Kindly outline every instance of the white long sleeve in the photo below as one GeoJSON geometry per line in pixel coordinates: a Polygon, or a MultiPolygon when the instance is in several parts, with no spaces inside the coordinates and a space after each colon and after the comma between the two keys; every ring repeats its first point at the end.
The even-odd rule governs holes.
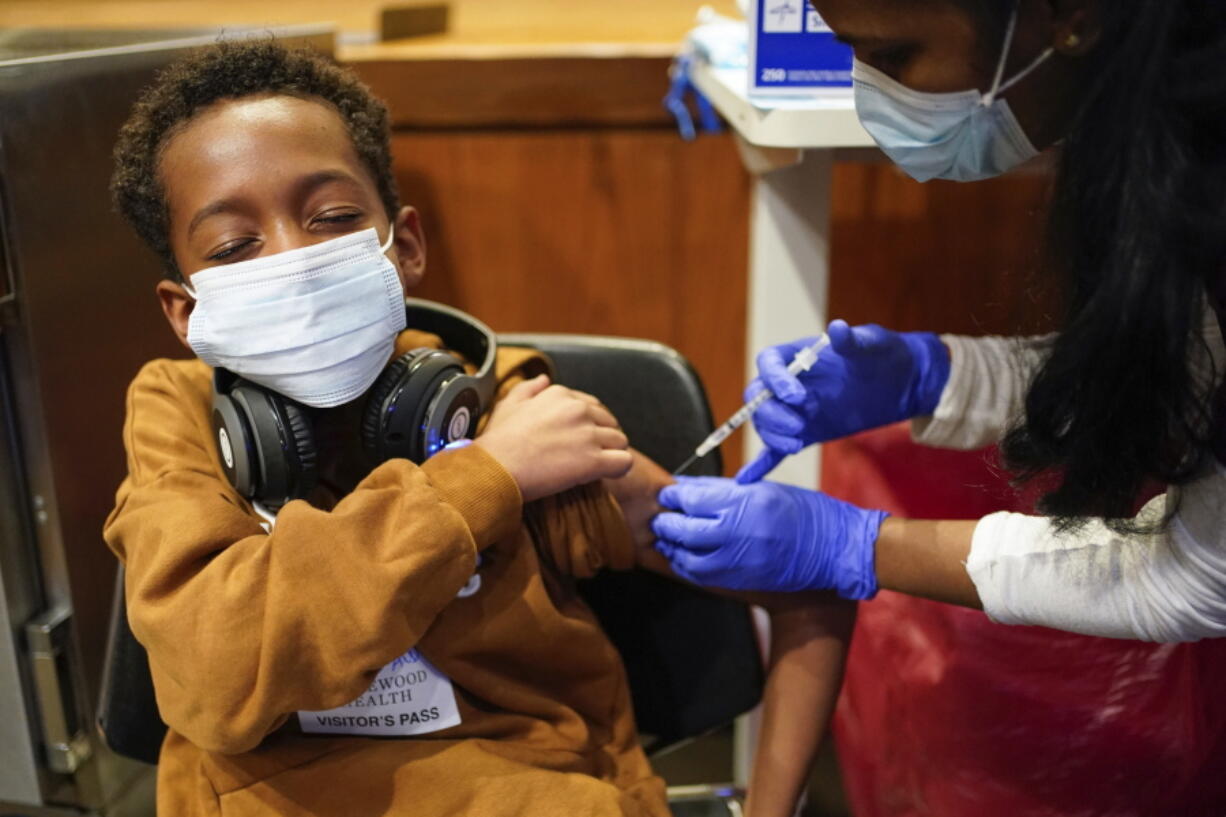
{"type": "MultiPolygon", "coordinates": [[[[1120,535],[1095,519],[1070,534],[1058,534],[1049,519],[1012,513],[997,513],[981,519],[975,530],[967,567],[989,617],[1001,623],[1039,625],[1100,636],[1169,642],[1226,636],[1226,469],[1219,465],[1196,481],[1152,500],[1143,510],[1138,521],[1154,522],[1173,512],[1170,523],[1151,535],[1120,535]]],[[[951,376],[934,416],[913,421],[912,438],[927,445],[969,449],[995,442],[1020,411],[1029,382],[1045,354],[1046,338],[1026,339],[945,337],[951,352],[951,376]]],[[[1207,313],[1204,331],[1209,357],[1194,351],[1214,384],[1221,384],[1226,350],[1214,315],[1207,313]]]]}
{"type": "MultiPolygon", "coordinates": [[[[914,419],[911,425],[912,440],[933,447],[970,450],[997,442],[1012,422],[1020,417],[1023,404],[1031,380],[1046,356],[1053,335],[1015,338],[995,336],[975,337],[942,334],[941,339],[950,350],[951,362],[950,376],[933,415],[914,419]]],[[[1195,366],[1206,371],[1212,382],[1220,382],[1226,366],[1226,348],[1214,313],[1206,307],[1201,330],[1208,353],[1207,357],[1194,347],[1195,366]]]]}
{"type": "Polygon", "coordinates": [[[1120,536],[1095,519],[1072,534],[1058,535],[1047,518],[1000,512],[983,518],[976,527],[967,567],[988,615],[999,623],[1040,625],[1087,634],[1161,642],[1174,642],[1226,636],[1226,469],[1219,466],[1202,479],[1152,500],[1137,519],[1150,522],[1162,519],[1171,507],[1178,508],[1171,522],[1157,534],[1120,536]]]}
{"type": "Polygon", "coordinates": [[[1030,380],[1046,355],[1051,335],[1022,339],[991,336],[976,338],[944,334],[941,339],[950,350],[951,360],[950,376],[934,414],[912,420],[912,439],[922,444],[935,447],[968,450],[982,447],[998,441],[1013,418],[1019,415],[1030,380]]]}

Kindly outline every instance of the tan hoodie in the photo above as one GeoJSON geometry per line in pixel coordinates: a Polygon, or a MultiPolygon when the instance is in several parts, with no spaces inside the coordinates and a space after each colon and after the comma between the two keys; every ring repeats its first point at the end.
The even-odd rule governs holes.
{"type": "MultiPolygon", "coordinates": [[[[598,486],[588,486],[524,507],[512,477],[477,445],[438,454],[419,468],[405,460],[386,461],[328,511],[297,500],[282,508],[271,534],[226,480],[215,458],[211,428],[211,370],[200,361],[155,360],[144,367],[130,386],[124,434],[129,470],[104,531],[107,543],[127,566],[127,608],[134,634],[147,649],[161,715],[170,728],[161,753],[157,809],[163,817],[290,815],[654,815],[668,815],[664,789],[639,748],[623,667],[614,649],[576,592],[573,581],[603,568],[628,569],[635,564],[633,544],[617,503],[598,486]],[[363,714],[391,711],[423,731],[410,737],[305,734],[300,711],[330,710],[354,702],[377,707],[330,722],[367,724],[363,714]],[[413,647],[438,674],[430,687],[453,705],[459,724],[431,731],[442,718],[375,676],[413,647]]],[[[501,350],[497,361],[501,395],[541,361],[525,350],[501,350]]],[[[418,346],[441,346],[437,337],[407,330],[398,337],[397,354],[418,346]]]]}

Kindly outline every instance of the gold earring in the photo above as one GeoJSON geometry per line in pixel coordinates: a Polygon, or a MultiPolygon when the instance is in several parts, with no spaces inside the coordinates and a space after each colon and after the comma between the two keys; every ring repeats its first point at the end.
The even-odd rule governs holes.
{"type": "Polygon", "coordinates": [[[1079,47],[1082,41],[1080,36],[1075,33],[1070,33],[1065,40],[1065,44],[1067,48],[1072,49],[1079,47]]]}

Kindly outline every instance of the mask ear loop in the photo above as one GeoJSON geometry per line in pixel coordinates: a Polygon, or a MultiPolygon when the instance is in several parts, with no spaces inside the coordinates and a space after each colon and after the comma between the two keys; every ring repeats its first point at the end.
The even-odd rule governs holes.
{"type": "Polygon", "coordinates": [[[1001,92],[1004,73],[1010,53],[1015,32],[1021,3],[1015,0],[1013,10],[1007,28],[1001,54],[998,63],[991,88],[982,100],[982,105],[987,108],[994,102],[997,95],[1001,92]]]}
{"type": "Polygon", "coordinates": [[[1029,65],[1000,87],[996,93],[998,95],[1003,93],[1020,82],[1024,79],[1055,53],[1054,47],[1048,47],[1035,58],[1029,65]]]}
{"type": "MultiPolygon", "coordinates": [[[[385,242],[381,245],[380,250],[381,254],[385,254],[393,246],[395,234],[395,226],[393,222],[390,227],[388,236],[385,242]]],[[[194,301],[198,301],[197,294],[185,277],[180,284],[183,289],[194,301]]]]}
{"type": "Polygon", "coordinates": [[[1054,52],[1054,47],[1050,46],[1042,52],[1024,68],[1007,81],[1003,83],[1003,77],[1016,30],[1020,3],[1015,3],[1007,30],[1002,52],[995,75],[992,88],[981,100],[981,104],[985,107],[991,106],[999,95],[1003,93],[1023,80],[1048,59],[1054,52]]]}

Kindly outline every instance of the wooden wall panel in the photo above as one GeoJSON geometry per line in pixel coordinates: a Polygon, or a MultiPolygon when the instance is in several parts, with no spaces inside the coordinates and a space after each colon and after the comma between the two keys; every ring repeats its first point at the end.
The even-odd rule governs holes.
{"type": "Polygon", "coordinates": [[[420,208],[425,219],[429,258],[427,278],[416,294],[446,302],[476,314],[499,331],[551,331],[622,335],[655,339],[677,348],[693,362],[707,384],[717,416],[735,411],[741,391],[750,184],[729,137],[710,137],[686,144],[672,130],[596,130],[399,132],[394,137],[395,166],[403,200],[420,208]]]}
{"type": "Polygon", "coordinates": [[[873,322],[899,330],[927,330],[977,335],[1045,331],[1051,327],[1055,291],[1040,273],[1039,250],[1043,224],[1042,210],[1049,182],[1046,173],[1035,171],[969,185],[946,182],[916,183],[885,161],[876,163],[843,163],[836,167],[834,182],[830,315],[856,323],[873,322]]]}
{"type": "MultiPolygon", "coordinates": [[[[560,331],[645,337],[672,345],[692,360],[708,386],[717,418],[731,413],[741,402],[750,182],[728,137],[709,137],[683,144],[670,129],[603,129],[398,131],[393,140],[402,199],[423,211],[429,247],[429,272],[417,294],[465,308],[501,331],[560,331]]],[[[1050,325],[1051,292],[1043,292],[1034,275],[1046,178],[1035,173],[975,185],[917,184],[884,162],[838,164],[834,184],[831,316],[899,328],[984,334],[1040,330],[1050,325]]],[[[729,469],[739,464],[739,439],[724,445],[729,469]]]]}
{"type": "Polygon", "coordinates": [[[388,104],[395,130],[480,128],[484,129],[600,127],[638,128],[648,126],[671,130],[672,119],[661,103],[669,85],[668,72],[672,55],[651,57],[634,55],[594,58],[587,56],[542,56],[533,58],[435,59],[396,59],[391,46],[376,46],[374,51],[387,57],[350,63],[375,94],[388,104]]]}

